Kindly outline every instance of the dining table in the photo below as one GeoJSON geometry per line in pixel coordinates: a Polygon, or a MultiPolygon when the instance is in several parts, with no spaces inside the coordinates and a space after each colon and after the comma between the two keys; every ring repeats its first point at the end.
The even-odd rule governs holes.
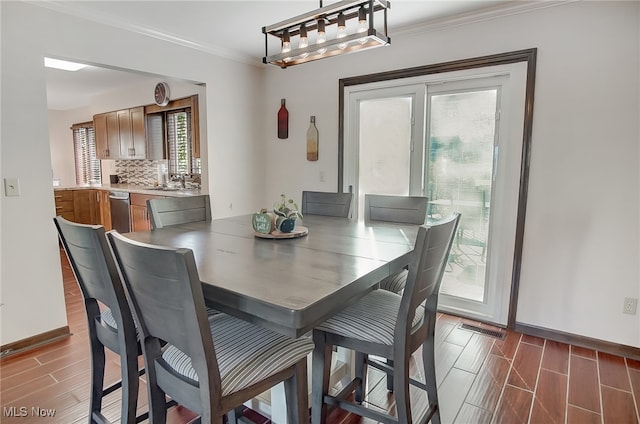
{"type": "Polygon", "coordinates": [[[296,224],[308,228],[308,234],[297,238],[258,238],[251,224],[252,214],[178,225],[126,234],[131,239],[151,244],[192,249],[207,305],[226,313],[292,337],[298,337],[312,330],[315,326],[358,299],[375,287],[381,279],[400,270],[409,263],[418,229],[416,225],[390,223],[378,221],[365,222],[352,219],[314,215],[306,216],[296,224]]]}
{"type": "MultiPolygon", "coordinates": [[[[220,311],[292,337],[300,337],[308,333],[317,325],[359,299],[378,286],[380,280],[404,268],[410,260],[418,230],[417,225],[373,221],[367,222],[338,217],[307,215],[297,221],[296,229],[307,229],[303,236],[288,238],[266,238],[252,228],[252,214],[248,214],[130,233],[124,236],[137,241],[178,248],[188,248],[193,251],[206,304],[220,311]]],[[[271,421],[279,422],[274,416],[280,414],[274,411],[271,421]]]]}

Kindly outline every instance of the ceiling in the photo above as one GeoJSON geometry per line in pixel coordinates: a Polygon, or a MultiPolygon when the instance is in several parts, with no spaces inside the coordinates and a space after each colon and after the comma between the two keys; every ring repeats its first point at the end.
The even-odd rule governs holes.
{"type": "MultiPolygon", "coordinates": [[[[264,36],[261,31],[263,27],[315,9],[320,5],[317,1],[310,0],[288,1],[236,1],[51,1],[34,3],[41,6],[112,26],[148,35],[228,58],[261,66],[261,59],[264,54],[264,36]]],[[[391,0],[391,8],[388,13],[389,36],[393,38],[411,32],[417,27],[445,25],[475,18],[492,16],[532,2],[513,1],[457,0],[438,1],[424,0],[391,0]]],[[[74,72],[47,69],[47,94],[50,109],[64,110],[87,105],[92,96],[115,88],[157,79],[157,76],[92,67],[74,72]]],[[[335,1],[324,1],[325,6],[335,1]]]]}

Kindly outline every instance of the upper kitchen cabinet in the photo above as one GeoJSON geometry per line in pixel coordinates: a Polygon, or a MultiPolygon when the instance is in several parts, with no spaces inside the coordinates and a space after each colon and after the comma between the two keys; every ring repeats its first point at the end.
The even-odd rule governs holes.
{"type": "Polygon", "coordinates": [[[94,115],[93,119],[96,148],[96,157],[99,159],[112,159],[119,155],[119,142],[115,143],[119,138],[113,137],[117,132],[117,117],[114,112],[113,114],[102,114],[94,115]],[[111,138],[107,137],[109,133],[113,134],[111,138]],[[108,126],[111,126],[112,130],[107,130],[108,126]]]}
{"type": "Polygon", "coordinates": [[[94,126],[96,145],[96,155],[98,159],[146,159],[146,136],[144,106],[134,108],[94,115],[94,126]]]}
{"type": "Polygon", "coordinates": [[[144,107],[138,107],[124,110],[117,111],[120,139],[120,155],[122,159],[146,159],[146,139],[145,128],[144,107]]]}

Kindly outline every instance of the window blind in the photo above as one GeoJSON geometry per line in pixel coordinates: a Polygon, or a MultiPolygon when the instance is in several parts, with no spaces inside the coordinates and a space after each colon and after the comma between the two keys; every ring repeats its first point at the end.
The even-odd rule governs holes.
{"type": "Polygon", "coordinates": [[[169,170],[170,175],[195,174],[200,174],[200,159],[193,157],[192,147],[191,108],[171,111],[166,113],[167,131],[167,143],[169,170]]]}
{"type": "Polygon", "coordinates": [[[100,161],[96,157],[96,149],[94,128],[92,122],[80,124],[74,124],[72,128],[74,144],[76,180],[76,184],[89,184],[92,180],[101,181],[101,166],[100,161]]]}

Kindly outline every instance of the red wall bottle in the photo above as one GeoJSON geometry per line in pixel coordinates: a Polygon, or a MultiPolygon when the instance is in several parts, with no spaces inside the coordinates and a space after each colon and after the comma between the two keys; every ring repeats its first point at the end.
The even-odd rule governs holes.
{"type": "Polygon", "coordinates": [[[277,115],[278,127],[278,139],[288,139],[288,111],[285,106],[285,99],[281,99],[281,106],[279,110],[277,115]]]}

